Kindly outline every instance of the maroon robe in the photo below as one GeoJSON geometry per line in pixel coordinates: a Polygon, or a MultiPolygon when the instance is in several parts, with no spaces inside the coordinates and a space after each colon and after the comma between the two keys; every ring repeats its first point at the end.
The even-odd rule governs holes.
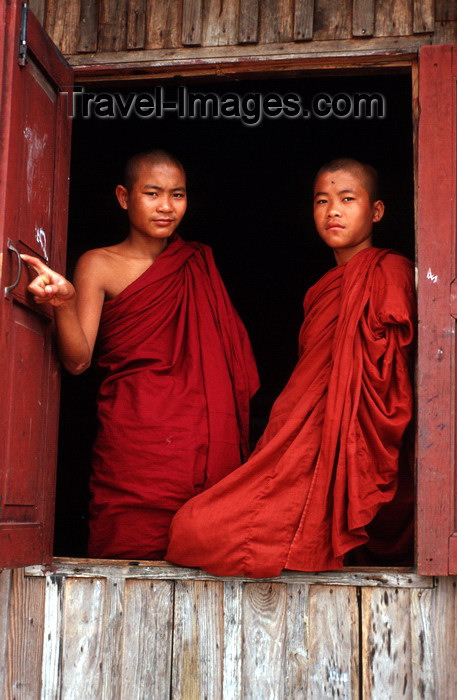
{"type": "Polygon", "coordinates": [[[258,385],[256,368],[246,331],[231,303],[207,246],[185,242],[175,235],[167,248],[142,275],[103,307],[98,338],[97,362],[106,374],[99,391],[98,402],[99,429],[93,451],[91,487],[89,556],[108,558],[161,558],[166,550],[169,523],[175,511],[191,497],[219,481],[247,458],[249,402],[258,385]]]}
{"type": "MultiPolygon", "coordinates": [[[[384,504],[391,502],[397,490],[399,454],[404,434],[412,415],[412,398],[410,360],[414,326],[413,265],[403,257],[390,251],[368,248],[359,252],[347,263],[331,270],[306,294],[304,323],[300,333],[300,359],[287,385],[274,404],[268,425],[251,458],[242,466],[211,489],[187,502],[172,521],[167,559],[180,565],[197,566],[217,575],[276,576],[285,568],[306,571],[336,569],[342,566],[345,553],[368,541],[366,528],[384,504]]],[[[411,480],[402,480],[403,497],[409,504],[412,499],[411,480]]]]}

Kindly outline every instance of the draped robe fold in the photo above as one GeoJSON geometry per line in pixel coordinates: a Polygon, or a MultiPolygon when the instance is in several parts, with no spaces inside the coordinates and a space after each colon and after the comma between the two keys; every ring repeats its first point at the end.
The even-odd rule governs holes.
{"type": "MultiPolygon", "coordinates": [[[[217,575],[276,576],[283,569],[314,571],[342,568],[344,554],[367,541],[366,527],[383,505],[391,501],[396,493],[400,446],[412,414],[410,355],[414,333],[414,293],[412,264],[402,256],[387,250],[370,248],[360,251],[349,262],[330,270],[305,296],[305,318],[300,334],[300,359],[285,388],[274,404],[267,427],[250,459],[238,469],[209,490],[186,503],[173,519],[166,559],[182,565],[197,566],[217,575]]],[[[406,500],[411,501],[412,493],[405,493],[406,500]]]]}
{"type": "Polygon", "coordinates": [[[214,484],[238,466],[248,455],[249,399],[258,387],[257,371],[246,331],[231,303],[214,263],[210,249],[202,244],[185,242],[175,235],[167,248],[142,275],[103,307],[97,344],[97,362],[105,374],[98,395],[98,432],[93,451],[91,490],[89,555],[94,557],[131,558],[159,558],[166,550],[168,526],[174,512],[189,498],[214,484]]]}

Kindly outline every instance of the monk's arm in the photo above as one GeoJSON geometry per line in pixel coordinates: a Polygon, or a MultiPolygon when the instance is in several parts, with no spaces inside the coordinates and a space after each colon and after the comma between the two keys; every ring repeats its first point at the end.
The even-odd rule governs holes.
{"type": "Polygon", "coordinates": [[[60,359],[65,368],[72,374],[80,374],[90,366],[104,299],[103,276],[99,261],[93,251],[89,251],[79,261],[75,271],[74,286],[61,275],[47,267],[37,258],[23,254],[24,261],[31,265],[39,274],[28,287],[37,304],[48,303],[54,307],[56,335],[60,359]]]}

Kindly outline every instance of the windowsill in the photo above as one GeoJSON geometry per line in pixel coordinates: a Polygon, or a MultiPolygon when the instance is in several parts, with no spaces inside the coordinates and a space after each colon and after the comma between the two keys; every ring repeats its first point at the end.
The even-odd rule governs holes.
{"type": "Polygon", "coordinates": [[[231,576],[218,577],[196,568],[187,568],[174,565],[164,561],[141,561],[86,559],[55,557],[50,566],[38,565],[25,567],[26,576],[35,576],[54,575],[81,578],[121,578],[151,580],[214,581],[268,582],[336,586],[360,586],[406,588],[432,588],[435,584],[435,577],[418,575],[411,568],[385,568],[371,567],[367,568],[347,567],[338,571],[316,572],[311,573],[292,571],[283,571],[279,577],[260,579],[231,576]]]}

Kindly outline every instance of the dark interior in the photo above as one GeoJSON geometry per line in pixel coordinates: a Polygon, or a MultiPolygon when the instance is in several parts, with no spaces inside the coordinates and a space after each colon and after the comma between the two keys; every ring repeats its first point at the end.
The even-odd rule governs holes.
{"type": "MultiPolygon", "coordinates": [[[[267,421],[271,404],[285,383],[297,359],[297,337],[302,318],[303,293],[334,263],[332,254],[316,236],[312,219],[312,182],[315,171],[328,160],[346,155],[373,164],[380,173],[382,198],[386,204],[385,218],[375,228],[375,246],[392,247],[414,259],[414,216],[412,103],[410,74],[342,75],[191,84],[187,87],[203,92],[244,94],[250,92],[300,95],[305,105],[318,93],[336,94],[377,93],[383,95],[386,113],[384,118],[264,118],[260,124],[248,126],[238,119],[180,119],[170,113],[163,118],[74,118],[68,252],[69,276],[79,255],[87,249],[119,242],[128,232],[128,219],[115,201],[114,190],[126,159],[137,151],[160,147],[172,152],[184,163],[188,179],[188,209],[180,230],[181,237],[210,244],[229,293],[248,330],[258,362],[262,386],[252,405],[252,443],[256,442],[267,421]]],[[[78,377],[63,373],[55,539],[55,555],[85,557],[91,443],[94,437],[97,372],[93,369],[78,377]]],[[[153,86],[122,87],[123,93],[152,91],[153,86]]],[[[172,96],[177,87],[169,83],[165,88],[172,96]]],[[[121,90],[118,86],[110,86],[109,91],[121,90]]]]}

